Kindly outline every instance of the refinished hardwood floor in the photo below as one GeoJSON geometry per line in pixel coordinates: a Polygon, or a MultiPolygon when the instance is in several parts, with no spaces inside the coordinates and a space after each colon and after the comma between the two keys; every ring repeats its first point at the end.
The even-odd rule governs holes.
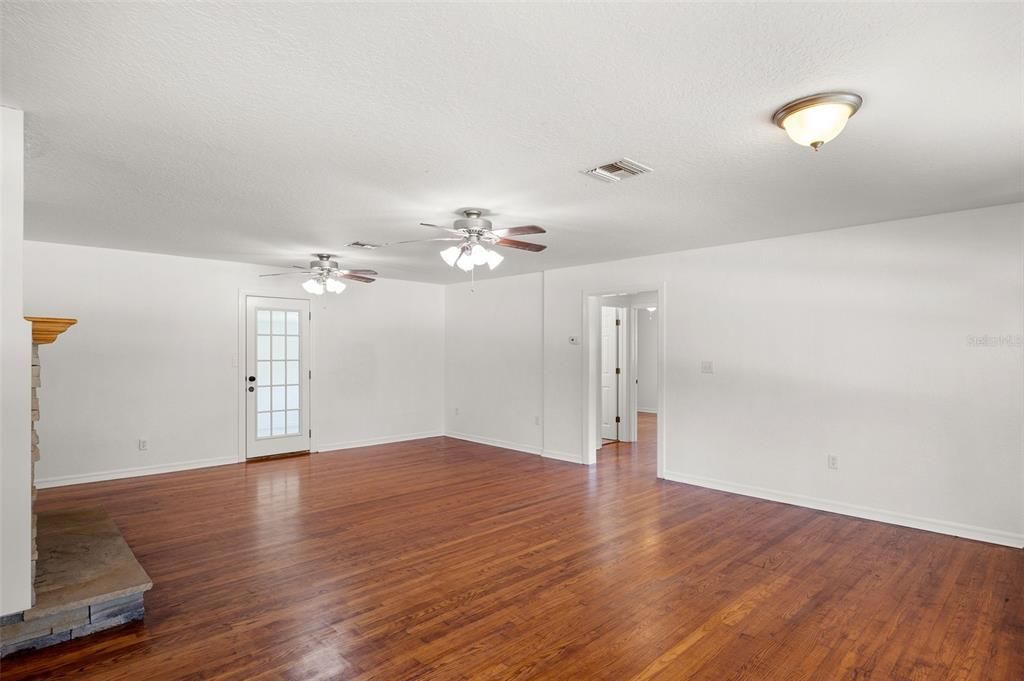
{"type": "Polygon", "coordinates": [[[602,449],[597,467],[588,468],[445,438],[42,491],[43,508],[101,505],[111,513],[153,580],[144,623],[3,660],[2,680],[63,678],[156,681],[172,679],[567,679],[836,680],[1024,680],[1024,551],[948,537],[656,480],[653,417],[643,417],[643,445],[611,444],[602,449]]]}

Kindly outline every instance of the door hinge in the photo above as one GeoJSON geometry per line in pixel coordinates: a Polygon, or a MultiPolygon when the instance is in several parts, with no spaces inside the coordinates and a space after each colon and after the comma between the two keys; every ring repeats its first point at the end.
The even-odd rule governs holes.
{"type": "Polygon", "coordinates": [[[616,416],[615,419],[615,423],[619,423],[621,422],[621,418],[618,416],[616,416]]]}
{"type": "Polygon", "coordinates": [[[308,314],[308,318],[311,322],[311,310],[308,314]]]}
{"type": "Polygon", "coordinates": [[[615,325],[617,326],[621,326],[621,321],[620,319],[616,319],[615,321],[615,325]]]}
{"type": "Polygon", "coordinates": [[[621,374],[621,368],[617,367],[616,366],[615,373],[616,374],[621,374]]]}
{"type": "Polygon", "coordinates": [[[308,432],[309,433],[309,437],[311,438],[312,430],[311,432],[311,428],[308,432]]]}

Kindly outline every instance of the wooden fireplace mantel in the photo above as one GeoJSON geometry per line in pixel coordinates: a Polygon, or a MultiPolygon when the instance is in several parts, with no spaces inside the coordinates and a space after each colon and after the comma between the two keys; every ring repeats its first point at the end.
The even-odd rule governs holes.
{"type": "Polygon", "coordinates": [[[26,317],[24,318],[32,324],[32,341],[36,344],[46,344],[53,343],[61,333],[65,331],[71,326],[77,323],[77,319],[67,318],[33,317],[26,317]]]}

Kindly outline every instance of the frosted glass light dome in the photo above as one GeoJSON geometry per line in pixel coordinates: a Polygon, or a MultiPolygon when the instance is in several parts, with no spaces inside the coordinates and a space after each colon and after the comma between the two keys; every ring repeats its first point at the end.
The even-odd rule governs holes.
{"type": "Polygon", "coordinates": [[[774,113],[773,120],[776,125],[784,129],[792,140],[798,144],[810,147],[817,151],[821,146],[837,137],[845,127],[847,122],[861,107],[862,97],[853,93],[834,92],[809,96],[790,102],[774,113]]]}
{"type": "Polygon", "coordinates": [[[324,285],[315,278],[311,278],[303,283],[302,286],[308,293],[316,295],[322,295],[324,292],[324,285]]]}

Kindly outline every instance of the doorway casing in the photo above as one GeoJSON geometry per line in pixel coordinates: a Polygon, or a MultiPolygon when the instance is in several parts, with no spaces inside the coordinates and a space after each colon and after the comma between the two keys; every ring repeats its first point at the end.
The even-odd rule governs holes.
{"type": "MultiPolygon", "coordinates": [[[[283,295],[279,292],[238,289],[238,322],[237,332],[238,338],[237,353],[233,359],[233,364],[237,369],[237,379],[236,386],[243,386],[237,392],[237,462],[247,462],[247,400],[245,388],[247,384],[246,354],[247,350],[247,301],[248,297],[275,298],[290,300],[303,300],[308,302],[312,311],[313,301],[309,296],[293,296],[283,295]]],[[[313,387],[311,382],[315,353],[312,315],[308,320],[308,350],[305,366],[309,373],[309,394],[312,398],[313,387]]],[[[315,400],[310,399],[307,408],[308,427],[310,431],[309,449],[311,453],[319,450],[314,438],[315,400]]]]}
{"type": "Polygon", "coordinates": [[[586,465],[596,464],[600,441],[597,435],[599,431],[598,406],[600,383],[600,310],[602,298],[622,292],[634,293],[646,291],[657,291],[657,339],[657,402],[658,416],[656,429],[657,445],[657,477],[664,478],[667,447],[666,432],[666,390],[667,292],[667,282],[619,285],[610,289],[582,290],[581,298],[583,351],[581,355],[582,390],[582,441],[581,461],[586,465]]]}

